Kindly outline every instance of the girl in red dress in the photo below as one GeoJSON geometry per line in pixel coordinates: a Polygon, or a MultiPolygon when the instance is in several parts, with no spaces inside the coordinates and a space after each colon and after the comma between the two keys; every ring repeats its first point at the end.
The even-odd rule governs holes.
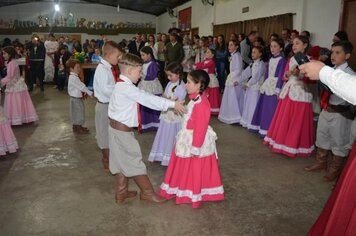
{"type": "Polygon", "coordinates": [[[194,65],[194,69],[202,69],[208,72],[210,79],[210,80],[206,93],[207,96],[211,106],[211,114],[214,115],[218,115],[219,113],[221,102],[219,83],[216,76],[215,71],[215,61],[214,63],[215,50],[211,49],[208,48],[206,52],[206,58],[203,62],[197,63],[194,65]]]}
{"type": "MultiPolygon", "coordinates": [[[[312,99],[313,97],[306,83],[307,78],[299,74],[296,60],[292,57],[286,67],[286,71],[284,80],[287,81],[283,87],[279,96],[279,100],[276,111],[274,115],[270,126],[263,142],[274,152],[283,154],[293,158],[297,156],[310,156],[313,152],[314,148],[314,135],[313,120],[312,99]]],[[[309,38],[302,36],[297,36],[293,41],[293,53],[295,54],[300,52],[305,53],[309,45],[309,38]]]]}
{"type": "Polygon", "coordinates": [[[178,134],[176,144],[173,150],[167,171],[163,182],[161,185],[160,195],[167,199],[176,198],[176,204],[190,203],[193,208],[199,208],[201,201],[219,201],[224,199],[224,192],[217,160],[215,140],[217,139],[216,134],[209,125],[210,115],[210,104],[204,92],[208,86],[209,82],[209,76],[204,70],[196,70],[189,73],[186,86],[189,96],[191,100],[187,106],[187,112],[184,116],[183,120],[182,129],[178,134]]]}

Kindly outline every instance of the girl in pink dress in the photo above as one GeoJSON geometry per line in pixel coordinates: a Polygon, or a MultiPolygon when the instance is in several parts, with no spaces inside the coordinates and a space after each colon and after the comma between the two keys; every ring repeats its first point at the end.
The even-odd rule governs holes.
{"type": "Polygon", "coordinates": [[[11,127],[5,115],[3,108],[0,105],[0,156],[6,155],[7,152],[11,153],[15,153],[18,148],[18,144],[11,127]]]}
{"type": "Polygon", "coordinates": [[[224,192],[217,160],[215,140],[217,139],[216,134],[209,125],[210,115],[210,104],[204,92],[208,86],[209,82],[209,76],[204,70],[196,70],[189,73],[186,88],[191,100],[187,106],[187,112],[184,116],[183,120],[182,129],[178,134],[176,144],[173,150],[166,174],[163,182],[161,185],[160,195],[167,199],[176,198],[176,204],[190,203],[193,208],[199,208],[201,201],[220,201],[224,199],[224,192]]]}
{"type": "Polygon", "coordinates": [[[24,80],[20,75],[19,66],[15,59],[16,51],[11,45],[7,47],[3,48],[3,55],[7,63],[7,74],[1,81],[2,86],[6,85],[4,106],[5,114],[11,125],[21,125],[25,123],[30,123],[38,120],[38,116],[32,103],[31,97],[29,95],[27,86],[24,80]]]}
{"type": "MultiPolygon", "coordinates": [[[[303,156],[310,156],[313,152],[314,148],[314,129],[313,124],[312,93],[308,90],[308,86],[305,82],[306,78],[298,72],[296,60],[292,57],[286,66],[286,71],[284,80],[287,81],[283,87],[281,92],[279,95],[279,101],[270,126],[264,140],[264,144],[270,147],[273,152],[284,154],[290,157],[303,156]]],[[[305,53],[309,45],[309,39],[304,36],[297,36],[293,41],[293,53],[295,54],[300,52],[305,53]]]]}
{"type": "Polygon", "coordinates": [[[206,58],[203,62],[197,63],[194,65],[194,69],[202,69],[208,72],[210,79],[209,85],[206,91],[206,94],[210,103],[211,107],[211,114],[214,115],[218,115],[219,113],[221,103],[221,99],[219,85],[215,72],[215,61],[214,63],[215,50],[211,49],[208,48],[206,52],[206,58]]]}

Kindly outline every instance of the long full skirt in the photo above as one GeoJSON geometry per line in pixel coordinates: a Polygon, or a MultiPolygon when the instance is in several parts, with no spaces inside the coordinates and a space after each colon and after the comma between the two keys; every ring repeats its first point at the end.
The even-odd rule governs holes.
{"type": "Polygon", "coordinates": [[[314,148],[314,137],[313,118],[312,103],[296,101],[291,100],[288,95],[284,99],[280,100],[278,104],[272,121],[268,131],[264,139],[264,144],[270,147],[273,152],[284,154],[290,157],[303,156],[310,156],[313,152],[314,148]]]}

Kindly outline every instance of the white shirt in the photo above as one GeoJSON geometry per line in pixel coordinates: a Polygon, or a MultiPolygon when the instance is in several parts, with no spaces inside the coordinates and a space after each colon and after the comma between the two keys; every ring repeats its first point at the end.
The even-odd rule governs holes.
{"type": "Polygon", "coordinates": [[[71,97],[80,98],[82,97],[82,92],[84,92],[90,96],[92,96],[93,92],[90,91],[80,79],[76,73],[72,72],[71,71],[69,76],[68,83],[68,93],[71,97]]]}
{"type": "Polygon", "coordinates": [[[326,66],[324,66],[319,73],[319,77],[321,82],[322,82],[326,85],[336,94],[345,100],[353,104],[354,105],[356,105],[356,76],[346,73],[339,69],[334,69],[330,67],[326,66]]]}
{"type": "Polygon", "coordinates": [[[156,96],[139,89],[134,85],[130,79],[125,76],[121,74],[120,77],[124,82],[118,82],[115,86],[109,103],[108,114],[109,117],[124,124],[129,127],[138,127],[138,122],[137,103],[155,110],[167,111],[170,108],[174,108],[176,102],[160,97],[156,96]]]}
{"type": "MultiPolygon", "coordinates": [[[[348,105],[348,103],[346,101],[335,94],[331,94],[329,99],[329,103],[333,105],[348,105]]],[[[337,67],[335,67],[335,69],[339,69],[349,74],[354,75],[354,74],[353,70],[349,67],[347,62],[346,62],[341,65],[337,67]]]]}
{"type": "Polygon", "coordinates": [[[94,89],[94,95],[100,102],[104,103],[108,103],[110,100],[115,84],[115,79],[112,73],[111,68],[112,68],[111,64],[106,61],[106,60],[102,59],[95,70],[93,87],[94,89]]]}

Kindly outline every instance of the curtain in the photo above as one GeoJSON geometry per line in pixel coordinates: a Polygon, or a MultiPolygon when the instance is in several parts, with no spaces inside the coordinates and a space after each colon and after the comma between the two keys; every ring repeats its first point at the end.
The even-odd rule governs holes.
{"type": "Polygon", "coordinates": [[[245,29],[244,27],[244,32],[247,34],[253,30],[257,30],[258,31],[260,36],[267,42],[269,38],[272,33],[276,33],[280,36],[282,29],[286,28],[291,29],[293,28],[293,14],[289,13],[290,14],[286,14],[274,16],[245,21],[244,23],[245,29]]]}
{"type": "Polygon", "coordinates": [[[268,42],[270,34],[275,33],[280,35],[283,28],[287,28],[292,29],[293,27],[293,13],[285,14],[267,17],[249,20],[242,22],[237,22],[225,24],[218,25],[214,25],[213,31],[214,37],[220,34],[224,35],[227,41],[230,37],[231,33],[235,33],[237,34],[244,33],[247,35],[253,30],[257,30],[262,38],[267,42],[268,42]]]}
{"type": "Polygon", "coordinates": [[[213,35],[216,36],[220,35],[220,34],[224,35],[226,41],[228,41],[230,37],[231,34],[234,33],[238,34],[243,32],[243,22],[239,21],[241,22],[227,23],[229,24],[214,25],[213,30],[213,35]]]}

